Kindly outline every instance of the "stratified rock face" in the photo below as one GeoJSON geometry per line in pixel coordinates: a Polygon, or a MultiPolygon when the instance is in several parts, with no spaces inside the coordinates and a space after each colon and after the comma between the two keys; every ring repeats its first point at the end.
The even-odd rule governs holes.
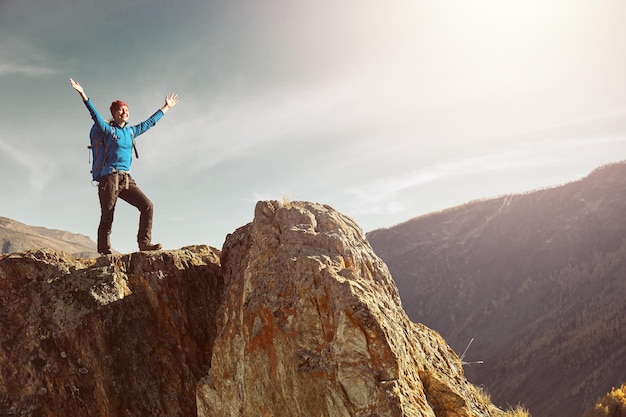
{"type": "Polygon", "coordinates": [[[477,398],[474,387],[465,380],[459,358],[437,333],[423,326],[410,322],[401,306],[397,290],[384,263],[374,254],[358,226],[351,220],[328,207],[310,203],[258,202],[253,223],[238,230],[228,237],[223,250],[222,263],[225,285],[225,298],[218,322],[218,336],[214,346],[211,370],[199,385],[197,395],[199,417],[285,416],[435,416],[439,417],[488,416],[494,409],[477,398]]]}
{"type": "Polygon", "coordinates": [[[0,258],[0,416],[104,416],[192,416],[196,415],[195,390],[197,381],[208,372],[215,333],[216,314],[223,287],[218,252],[206,246],[173,251],[138,253],[95,260],[77,260],[62,253],[45,250],[14,254],[0,258]]]}

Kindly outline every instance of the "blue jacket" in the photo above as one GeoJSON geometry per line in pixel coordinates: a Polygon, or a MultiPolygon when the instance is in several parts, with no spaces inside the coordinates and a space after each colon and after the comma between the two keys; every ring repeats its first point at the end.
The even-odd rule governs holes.
{"type": "Polygon", "coordinates": [[[84,102],[92,117],[96,126],[103,134],[105,153],[104,159],[105,163],[100,173],[94,173],[94,177],[102,177],[116,171],[130,171],[132,156],[133,142],[134,138],[142,134],[155,125],[157,121],[163,117],[164,113],[160,109],[156,112],[148,119],[136,125],[121,127],[114,122],[110,122],[106,120],[98,113],[90,99],[84,102]]]}

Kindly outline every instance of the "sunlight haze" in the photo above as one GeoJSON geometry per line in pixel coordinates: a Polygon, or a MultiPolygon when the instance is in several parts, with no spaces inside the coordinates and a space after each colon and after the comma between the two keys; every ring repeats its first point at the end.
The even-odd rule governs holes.
{"type": "MultiPolygon", "coordinates": [[[[0,0],[0,157],[1,215],[28,224],[85,234],[95,240],[99,217],[97,189],[91,185],[87,150],[90,115],[69,83],[69,76],[78,81],[105,118],[111,101],[121,99],[129,104],[131,125],[144,120],[162,105],[165,95],[176,91],[181,101],[152,129],[137,140],[140,157],[132,164],[133,177],[155,205],[153,237],[169,249],[202,242],[220,248],[226,235],[251,220],[256,200],[269,199],[307,200],[327,204],[352,217],[365,231],[391,226],[413,217],[478,199],[548,187],[579,179],[599,166],[625,159],[626,119],[626,2],[614,0],[530,1],[493,0],[384,1],[187,1],[139,0],[84,1],[0,0]]],[[[134,251],[139,212],[121,200],[117,206],[112,237],[113,248],[123,252],[134,251]]]]}

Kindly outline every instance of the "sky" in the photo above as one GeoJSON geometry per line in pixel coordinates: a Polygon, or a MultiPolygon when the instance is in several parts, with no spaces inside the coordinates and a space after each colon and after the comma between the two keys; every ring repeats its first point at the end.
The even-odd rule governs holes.
{"type": "MultiPolygon", "coordinates": [[[[83,234],[95,240],[100,212],[96,188],[91,184],[88,142],[91,117],[69,82],[70,76],[79,82],[101,113],[107,117],[110,103],[119,98],[130,105],[130,124],[142,122],[163,105],[166,94],[176,92],[181,99],[156,126],[137,139],[140,158],[133,161],[132,176],[155,205],[153,239],[169,250],[200,243],[220,248],[227,234],[251,221],[257,200],[303,200],[326,204],[354,219],[365,232],[394,225],[418,216],[476,200],[560,185],[584,177],[597,167],[626,159],[626,4],[623,0],[315,0],[176,0],[0,0],[0,215],[28,224],[83,234]]],[[[135,251],[139,212],[121,200],[117,205],[112,237],[113,248],[122,252],[135,251]]]]}

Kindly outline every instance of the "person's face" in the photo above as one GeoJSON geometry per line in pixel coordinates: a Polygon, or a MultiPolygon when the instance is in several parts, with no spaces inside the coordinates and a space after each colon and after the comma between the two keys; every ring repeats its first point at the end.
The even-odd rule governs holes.
{"type": "Polygon", "coordinates": [[[129,111],[127,106],[121,106],[114,112],[113,116],[115,120],[118,125],[122,125],[126,123],[128,121],[129,117],[129,111]]]}

